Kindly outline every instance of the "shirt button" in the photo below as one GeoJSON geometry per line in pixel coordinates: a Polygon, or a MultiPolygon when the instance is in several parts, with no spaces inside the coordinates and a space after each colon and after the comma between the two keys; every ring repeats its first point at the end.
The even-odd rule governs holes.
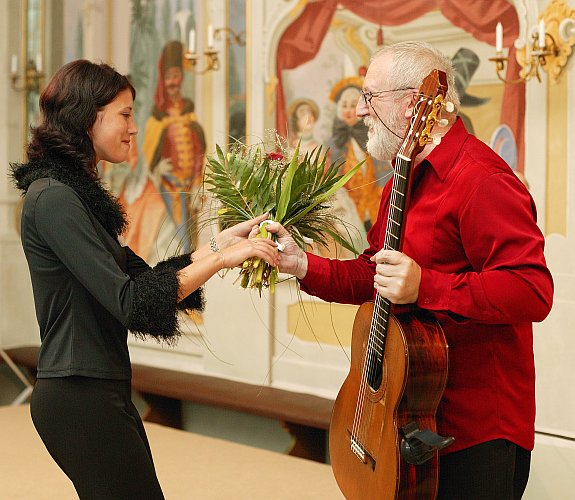
{"type": "Polygon", "coordinates": [[[429,298],[425,298],[424,300],[424,304],[428,304],[430,303],[430,299],[429,298]]]}

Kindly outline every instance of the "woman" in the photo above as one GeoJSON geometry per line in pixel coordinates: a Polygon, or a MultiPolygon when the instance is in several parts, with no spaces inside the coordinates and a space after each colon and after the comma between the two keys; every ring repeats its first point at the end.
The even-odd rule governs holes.
{"type": "Polygon", "coordinates": [[[34,129],[27,150],[29,163],[12,165],[12,176],[18,188],[25,193],[21,224],[23,245],[30,271],[42,343],[38,363],[38,379],[31,401],[31,413],[34,424],[50,454],[72,481],[81,499],[161,499],[163,495],[156,476],[149,446],[141,420],[130,398],[131,371],[127,341],[127,330],[168,343],[174,343],[178,336],[177,310],[203,308],[200,286],[223,267],[234,267],[253,255],[277,266],[277,249],[270,240],[244,238],[265,216],[238,225],[220,233],[207,245],[190,254],[173,257],[151,268],[127,247],[120,246],[118,238],[128,226],[121,205],[100,183],[95,169],[100,160],[117,163],[127,160],[132,136],[138,132],[133,119],[134,89],[127,79],[107,65],[78,60],[64,66],[53,77],[39,99],[43,122],[34,129]]]}

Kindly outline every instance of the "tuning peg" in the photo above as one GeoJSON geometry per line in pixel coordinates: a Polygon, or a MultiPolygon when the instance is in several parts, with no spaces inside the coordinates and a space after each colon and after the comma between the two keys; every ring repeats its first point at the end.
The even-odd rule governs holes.
{"type": "Polygon", "coordinates": [[[441,136],[437,135],[433,135],[431,139],[432,143],[436,146],[440,144],[441,142],[441,136]]]}
{"type": "Polygon", "coordinates": [[[446,127],[448,124],[449,123],[447,119],[443,118],[439,120],[438,125],[441,127],[446,127]]]}
{"type": "Polygon", "coordinates": [[[454,110],[454,106],[452,102],[450,101],[446,101],[444,104],[444,106],[445,108],[448,113],[452,113],[454,110]]]}

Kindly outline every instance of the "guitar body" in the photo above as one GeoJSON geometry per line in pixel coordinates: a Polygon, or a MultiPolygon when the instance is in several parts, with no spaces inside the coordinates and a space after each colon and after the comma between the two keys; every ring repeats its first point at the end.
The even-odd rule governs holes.
{"type": "Polygon", "coordinates": [[[402,426],[416,421],[420,429],[436,431],[435,414],[445,386],[447,375],[447,346],[441,326],[431,317],[422,313],[409,313],[396,316],[390,314],[380,378],[376,389],[365,383],[364,368],[366,351],[374,307],[372,301],[361,305],[356,316],[353,329],[350,371],[335,401],[329,435],[330,455],[333,472],[340,488],[347,499],[411,499],[415,500],[436,499],[438,479],[438,451],[434,452],[433,457],[420,465],[409,464],[401,457],[402,426]],[[364,460],[352,451],[352,436],[356,437],[366,452],[364,460]],[[358,394],[361,407],[358,413],[358,394]]]}

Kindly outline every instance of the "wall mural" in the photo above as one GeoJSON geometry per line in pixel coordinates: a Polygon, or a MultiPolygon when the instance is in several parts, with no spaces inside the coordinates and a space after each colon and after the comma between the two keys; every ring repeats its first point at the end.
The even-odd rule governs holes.
{"type": "MultiPolygon", "coordinates": [[[[188,71],[183,57],[190,30],[195,27],[194,0],[131,0],[130,59],[129,78],[136,89],[135,118],[139,131],[133,139],[128,162],[118,165],[100,164],[101,176],[124,205],[130,226],[124,236],[125,243],[151,265],[174,254],[188,251],[196,245],[198,234],[198,221],[201,205],[201,192],[206,145],[203,127],[195,113],[193,72],[188,71]]],[[[189,315],[196,325],[203,324],[203,315],[195,311],[189,315]]]]}
{"type": "MultiPolygon", "coordinates": [[[[334,208],[345,221],[357,228],[356,248],[361,251],[367,247],[366,234],[376,218],[382,186],[389,180],[392,173],[390,164],[369,158],[365,150],[365,125],[355,117],[355,108],[370,55],[383,43],[404,38],[403,30],[412,33],[431,30],[424,35],[433,43],[433,36],[441,31],[440,27],[453,25],[452,42],[439,41],[439,48],[452,58],[456,73],[456,83],[461,99],[460,115],[469,131],[493,147],[522,178],[521,145],[514,139],[522,136],[524,106],[522,86],[505,86],[481,76],[482,83],[477,83],[477,75],[486,63],[485,54],[492,53],[497,19],[504,17],[512,35],[518,28],[516,12],[508,3],[497,1],[484,13],[465,7],[464,2],[453,2],[458,8],[458,13],[430,11],[437,2],[429,2],[425,8],[417,9],[425,3],[417,0],[400,4],[394,0],[366,0],[360,9],[353,1],[342,1],[337,8],[329,2],[311,2],[288,14],[274,48],[276,77],[275,127],[286,136],[293,147],[299,140],[306,151],[319,145],[330,148],[332,158],[344,159],[343,170],[362,159],[367,158],[363,168],[334,199],[334,208]]],[[[349,338],[333,325],[334,304],[322,304],[306,298],[303,305],[305,312],[291,299],[286,300],[288,324],[277,324],[278,338],[278,375],[291,361],[291,355],[283,350],[281,343],[288,344],[294,335],[306,345],[298,348],[304,352],[321,339],[322,345],[349,346],[349,338]]],[[[313,252],[332,257],[352,257],[351,252],[331,247],[327,251],[313,247],[313,252]]],[[[339,321],[350,325],[356,312],[353,306],[341,306],[339,321]]],[[[329,360],[329,355],[313,353],[314,365],[329,360]]]]}
{"type": "Polygon", "coordinates": [[[137,91],[135,106],[135,116],[139,131],[134,141],[129,161],[123,165],[116,166],[102,165],[103,176],[124,205],[130,222],[129,230],[125,235],[126,243],[148,262],[153,264],[180,250],[186,251],[194,246],[197,235],[196,221],[199,208],[199,191],[202,180],[206,145],[202,125],[195,113],[193,73],[186,71],[183,55],[190,30],[195,27],[194,0],[157,0],[153,1],[131,0],[130,61],[130,78],[137,91]]]}
{"type": "Polygon", "coordinates": [[[141,157],[133,160],[130,173],[131,178],[121,193],[121,198],[130,219],[130,226],[125,238],[128,245],[148,261],[164,257],[169,247],[175,243],[188,252],[194,244],[198,189],[202,182],[205,148],[204,132],[194,112],[194,101],[184,94],[183,44],[177,40],[169,40],[163,47],[158,60],[153,103],[143,129],[141,148],[141,157]]]}
{"type": "MultiPolygon", "coordinates": [[[[246,131],[246,52],[245,43],[243,46],[237,43],[227,43],[228,53],[228,134],[230,141],[239,140],[244,142],[246,131]]],[[[246,31],[246,0],[228,0],[228,19],[227,26],[236,34],[241,36],[243,41],[245,41],[246,31]]]]}
{"type": "MultiPolygon", "coordinates": [[[[384,42],[384,25],[399,26],[425,15],[429,7],[419,11],[415,8],[416,0],[409,9],[407,4],[391,13],[386,7],[399,7],[394,0],[365,2],[362,10],[352,2],[344,2],[337,9],[327,3],[308,3],[282,34],[277,47],[277,86],[276,123],[278,131],[288,137],[288,142],[293,145],[300,140],[307,151],[318,145],[330,148],[332,160],[339,159],[343,161],[342,172],[362,159],[367,160],[362,169],[336,197],[334,209],[348,222],[357,228],[356,246],[360,251],[367,246],[366,234],[376,218],[381,189],[392,173],[390,165],[369,157],[365,150],[367,131],[365,125],[355,117],[355,109],[370,54],[384,42]]],[[[452,57],[457,76],[456,84],[462,99],[460,115],[469,131],[491,145],[522,178],[522,143],[518,144],[515,138],[522,136],[524,109],[521,86],[504,92],[502,84],[488,85],[479,88],[479,95],[473,95],[470,87],[474,75],[480,63],[480,58],[471,48],[455,46],[452,57]],[[515,102],[522,103],[509,112],[515,102]]],[[[478,12],[461,11],[458,24],[480,41],[495,42],[495,20],[504,15],[511,30],[518,30],[517,18],[514,9],[507,3],[495,2],[490,12],[477,16],[478,12]],[[493,30],[478,21],[485,18],[494,19],[493,30]]],[[[346,251],[329,249],[328,256],[346,256],[346,251]]],[[[441,12],[445,17],[455,24],[452,14],[441,12]]]]}

